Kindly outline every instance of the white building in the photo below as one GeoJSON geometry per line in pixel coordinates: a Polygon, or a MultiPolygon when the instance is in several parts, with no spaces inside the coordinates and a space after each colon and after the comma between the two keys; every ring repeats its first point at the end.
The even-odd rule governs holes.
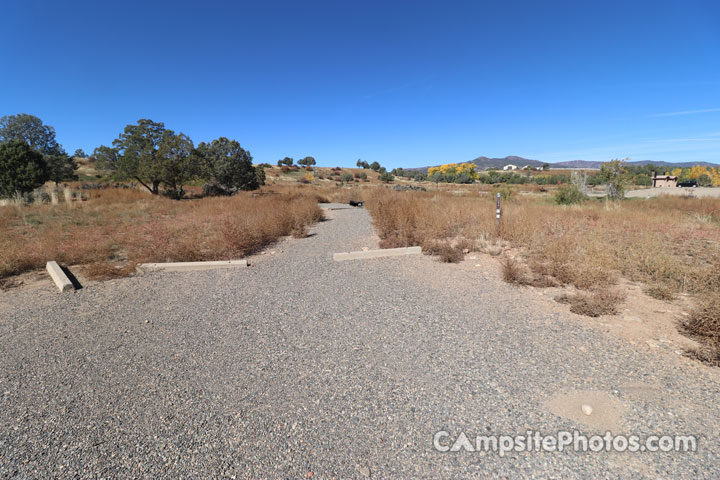
{"type": "Polygon", "coordinates": [[[517,170],[518,168],[517,166],[512,164],[507,164],[509,165],[505,165],[503,168],[504,171],[513,170],[517,170]]]}

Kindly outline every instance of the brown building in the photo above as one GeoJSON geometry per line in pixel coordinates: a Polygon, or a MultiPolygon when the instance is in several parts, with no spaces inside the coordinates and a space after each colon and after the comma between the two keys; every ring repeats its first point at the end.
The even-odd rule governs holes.
{"type": "Polygon", "coordinates": [[[670,175],[666,171],[665,175],[661,175],[653,174],[653,187],[677,187],[677,183],[678,177],[670,175]]]}

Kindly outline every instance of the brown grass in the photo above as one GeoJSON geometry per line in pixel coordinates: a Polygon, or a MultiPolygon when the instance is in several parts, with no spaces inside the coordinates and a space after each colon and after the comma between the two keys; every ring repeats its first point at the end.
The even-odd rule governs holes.
{"type": "Polygon", "coordinates": [[[238,258],[252,254],[283,236],[305,232],[304,227],[323,218],[314,196],[296,192],[254,198],[244,193],[229,197],[176,201],[155,197],[138,190],[106,189],[88,192],[88,201],[75,203],[71,208],[65,205],[43,205],[24,207],[0,207],[0,279],[44,266],[46,261],[53,259],[63,264],[88,264],[88,276],[102,278],[126,275],[140,262],[220,260],[238,258]]]}
{"type": "Polygon", "coordinates": [[[581,289],[605,288],[616,283],[620,276],[650,285],[657,296],[670,298],[680,292],[707,293],[720,291],[720,200],[711,198],[660,197],[652,199],[621,202],[616,204],[596,200],[579,206],[566,207],[558,206],[541,196],[518,196],[512,201],[503,202],[502,228],[497,232],[495,226],[493,198],[479,190],[461,193],[443,192],[398,192],[378,188],[366,203],[384,247],[398,247],[416,245],[431,249],[433,242],[441,241],[453,243],[460,239],[476,239],[470,250],[481,250],[480,245],[490,239],[522,250],[533,282],[551,279],[562,285],[569,284],[581,289]]]}

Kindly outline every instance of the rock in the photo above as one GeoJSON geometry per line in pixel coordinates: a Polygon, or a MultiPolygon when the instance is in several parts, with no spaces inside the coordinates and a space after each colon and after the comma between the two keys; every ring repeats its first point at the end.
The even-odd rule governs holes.
{"type": "Polygon", "coordinates": [[[362,251],[367,251],[370,249],[367,247],[362,247],[362,251]]]}
{"type": "Polygon", "coordinates": [[[589,416],[590,415],[592,414],[593,410],[591,406],[586,404],[583,404],[581,408],[584,414],[589,416]]]}
{"type": "Polygon", "coordinates": [[[367,477],[369,478],[371,474],[369,467],[365,466],[360,466],[358,469],[359,473],[365,477],[367,477]]]}

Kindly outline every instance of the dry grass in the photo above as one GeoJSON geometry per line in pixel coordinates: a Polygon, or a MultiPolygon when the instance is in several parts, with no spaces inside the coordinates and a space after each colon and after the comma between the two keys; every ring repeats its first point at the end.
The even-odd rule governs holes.
{"type": "Polygon", "coordinates": [[[7,278],[1,279],[0,277],[0,291],[6,291],[20,286],[24,283],[23,282],[15,278],[7,278]]]}
{"type": "Polygon", "coordinates": [[[609,287],[621,276],[650,285],[657,296],[670,298],[680,292],[701,293],[720,292],[720,200],[711,198],[660,197],[652,199],[621,202],[617,204],[595,201],[580,206],[564,207],[555,205],[539,196],[520,196],[503,204],[502,228],[496,232],[493,199],[479,191],[463,195],[441,192],[396,192],[379,188],[366,203],[384,247],[397,247],[417,245],[432,249],[433,242],[455,242],[459,239],[477,239],[470,250],[483,250],[482,245],[494,237],[496,246],[505,244],[522,250],[527,260],[524,273],[530,278],[522,279],[509,271],[515,283],[545,282],[551,279],[561,285],[569,284],[585,290],[609,287]]]}
{"type": "Polygon", "coordinates": [[[88,264],[87,274],[95,279],[127,275],[138,262],[192,261],[234,259],[252,254],[281,237],[292,234],[301,235],[306,233],[305,227],[323,218],[314,196],[296,192],[252,198],[248,193],[229,197],[177,201],[153,197],[139,190],[106,189],[88,192],[88,201],[69,204],[17,207],[0,207],[0,279],[42,267],[48,259],[53,259],[63,264],[88,264]]]}
{"type": "Polygon", "coordinates": [[[440,259],[442,261],[446,263],[457,263],[463,260],[464,257],[461,246],[454,245],[447,241],[435,241],[433,242],[428,242],[425,246],[424,253],[431,255],[437,255],[440,259]]]}
{"type": "Polygon", "coordinates": [[[510,257],[505,257],[502,263],[503,278],[505,282],[518,285],[532,285],[531,276],[531,272],[522,264],[510,257]]]}

